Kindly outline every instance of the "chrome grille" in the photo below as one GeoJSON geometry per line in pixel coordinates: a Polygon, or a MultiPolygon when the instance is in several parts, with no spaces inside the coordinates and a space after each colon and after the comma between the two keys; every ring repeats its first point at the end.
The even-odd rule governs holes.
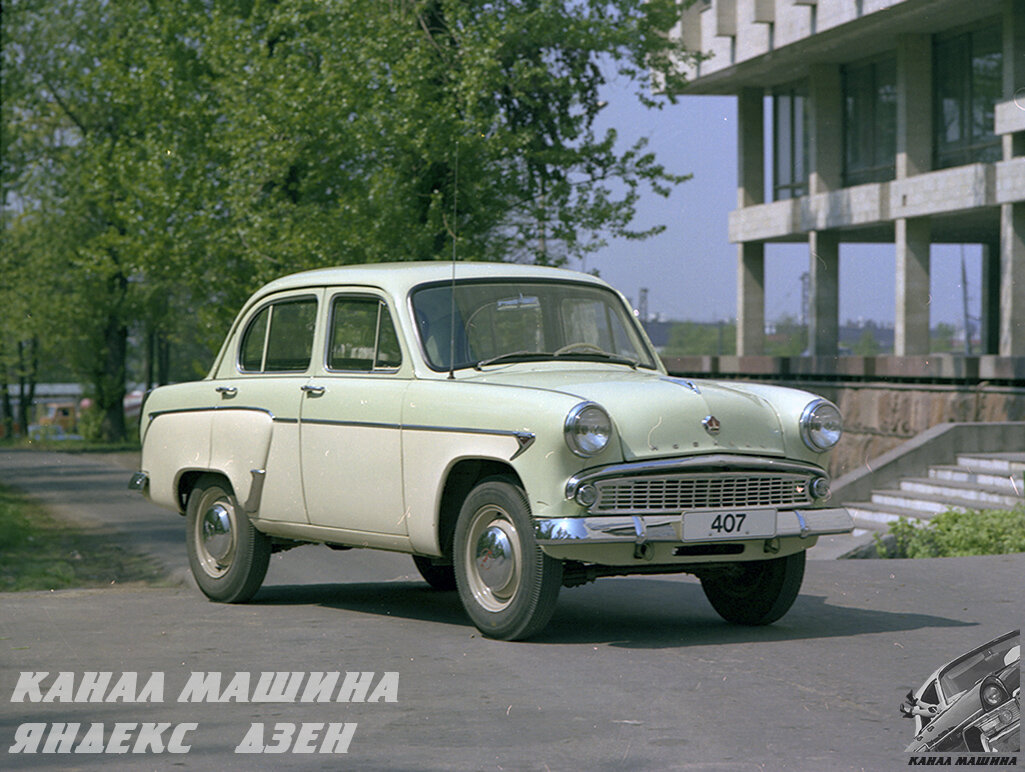
{"type": "Polygon", "coordinates": [[[735,509],[741,508],[806,506],[811,503],[810,477],[806,475],[752,472],[687,474],[610,479],[596,482],[599,497],[590,510],[597,513],[618,514],[681,512],[685,510],[714,508],[735,509]]]}

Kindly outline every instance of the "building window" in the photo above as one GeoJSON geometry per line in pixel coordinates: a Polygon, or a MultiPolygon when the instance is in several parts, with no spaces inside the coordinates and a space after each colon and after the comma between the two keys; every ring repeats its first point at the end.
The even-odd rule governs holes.
{"type": "Polygon", "coordinates": [[[806,92],[803,87],[794,87],[776,92],[773,97],[773,143],[774,177],[773,184],[774,200],[781,200],[806,195],[808,190],[808,136],[807,127],[806,92]]]}
{"type": "Polygon", "coordinates": [[[979,162],[993,162],[1001,160],[1001,144],[994,132],[994,109],[1002,94],[1002,64],[1001,35],[999,26],[992,26],[951,37],[937,38],[934,45],[934,73],[935,95],[934,99],[935,165],[937,169],[979,162]]]}
{"type": "Polygon", "coordinates": [[[896,60],[891,58],[865,65],[843,68],[844,110],[844,186],[891,180],[895,177],[896,131],[896,60]]]}

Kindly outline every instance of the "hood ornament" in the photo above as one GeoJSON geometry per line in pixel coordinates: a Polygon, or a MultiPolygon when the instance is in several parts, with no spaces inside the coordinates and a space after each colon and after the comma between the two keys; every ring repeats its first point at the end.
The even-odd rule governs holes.
{"type": "Polygon", "coordinates": [[[721,426],[719,421],[714,415],[708,415],[702,420],[702,424],[708,434],[714,436],[719,434],[721,426]]]}

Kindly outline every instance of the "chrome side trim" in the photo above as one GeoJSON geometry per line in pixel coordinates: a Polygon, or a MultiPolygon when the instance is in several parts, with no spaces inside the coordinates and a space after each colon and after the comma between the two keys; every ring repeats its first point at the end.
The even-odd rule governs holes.
{"type": "MultiPolygon", "coordinates": [[[[404,425],[393,423],[346,421],[327,419],[302,419],[302,423],[316,425],[358,427],[414,431],[437,432],[509,437],[515,438],[520,446],[509,459],[513,460],[530,448],[536,439],[535,433],[522,430],[504,430],[467,427],[412,425],[404,425]]],[[[232,405],[171,409],[149,413],[150,422],[159,416],[183,413],[234,411],[252,411],[266,413],[275,423],[292,424],[300,423],[298,418],[284,418],[276,416],[268,409],[256,407],[232,405]]]]}
{"type": "Polygon", "coordinates": [[[386,429],[397,430],[402,428],[399,424],[378,422],[347,421],[328,419],[315,419],[306,418],[302,419],[302,424],[329,426],[352,427],[386,429]]]}
{"type": "Polygon", "coordinates": [[[567,481],[565,493],[567,499],[573,499],[578,489],[584,484],[622,477],[639,477],[653,475],[694,472],[703,470],[729,472],[748,471],[752,470],[827,476],[823,469],[815,465],[781,459],[733,454],[709,454],[690,457],[677,457],[647,461],[627,462],[586,469],[573,476],[567,481]]]}
{"type": "Polygon", "coordinates": [[[537,437],[534,433],[525,431],[482,429],[477,428],[415,425],[406,425],[398,428],[409,431],[441,432],[493,436],[512,437],[516,439],[519,445],[518,449],[512,455],[509,460],[514,460],[531,447],[537,437]]]}
{"type": "MultiPolygon", "coordinates": [[[[534,520],[535,538],[539,545],[628,543],[639,544],[654,542],[682,543],[682,516],[655,515],[651,516],[619,516],[540,518],[534,520]]],[[[777,512],[776,537],[798,536],[805,537],[847,533],[854,529],[853,519],[843,507],[817,510],[785,510],[777,512]]]]}
{"type": "Polygon", "coordinates": [[[519,447],[509,459],[510,461],[514,460],[532,446],[536,439],[536,434],[525,432],[516,432],[514,436],[516,437],[519,447]]]}
{"type": "Polygon", "coordinates": [[[279,419],[268,409],[254,406],[234,405],[216,405],[190,408],[180,408],[155,411],[148,414],[150,422],[159,416],[175,414],[206,412],[241,411],[261,412],[266,414],[276,421],[288,420],[290,419],[279,419]]]}

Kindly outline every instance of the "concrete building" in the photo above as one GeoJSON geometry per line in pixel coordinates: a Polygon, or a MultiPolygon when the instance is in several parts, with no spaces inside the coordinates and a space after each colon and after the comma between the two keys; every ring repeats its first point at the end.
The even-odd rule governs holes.
{"type": "Polygon", "coordinates": [[[1025,357],[1025,0],[699,0],[687,8],[677,31],[689,48],[709,55],[689,71],[691,81],[682,94],[736,95],[738,102],[738,202],[729,219],[729,239],[738,245],[738,355],[762,354],[764,342],[765,245],[805,241],[809,248],[811,354],[830,357],[838,352],[840,246],[852,242],[893,243],[896,281],[894,353],[904,356],[929,353],[930,247],[938,243],[982,244],[982,354],[1025,357]]]}

